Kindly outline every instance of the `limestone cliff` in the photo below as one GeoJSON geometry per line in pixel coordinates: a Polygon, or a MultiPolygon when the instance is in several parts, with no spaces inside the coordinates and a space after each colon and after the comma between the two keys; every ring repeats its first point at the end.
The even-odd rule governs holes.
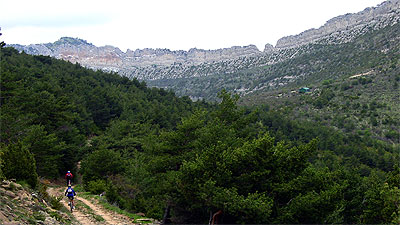
{"type": "Polygon", "coordinates": [[[263,52],[258,50],[256,46],[252,45],[241,47],[237,46],[228,48],[213,50],[191,49],[187,51],[180,50],[174,51],[167,49],[153,49],[149,48],[123,51],[113,46],[98,47],[86,41],[76,38],[64,37],[54,43],[40,44],[33,44],[25,46],[19,45],[10,45],[21,51],[24,51],[29,54],[42,55],[47,55],[82,65],[89,68],[117,72],[125,76],[146,80],[169,79],[199,77],[220,74],[229,74],[247,68],[269,65],[292,58],[309,51],[308,44],[313,43],[328,44],[336,44],[349,42],[371,30],[377,30],[398,23],[400,19],[400,0],[388,0],[375,7],[367,8],[361,12],[339,16],[327,21],[325,25],[317,29],[311,29],[296,35],[281,38],[275,47],[269,44],[265,45],[263,52]]]}
{"type": "Polygon", "coordinates": [[[109,46],[98,47],[82,39],[68,37],[64,37],[54,43],[38,44],[33,44],[25,46],[21,45],[10,45],[21,51],[24,51],[29,54],[39,55],[46,55],[61,59],[67,60],[73,63],[77,62],[89,68],[100,69],[111,71],[118,71],[132,67],[138,67],[154,65],[167,66],[177,63],[196,65],[207,62],[212,62],[235,59],[242,57],[256,55],[261,53],[255,45],[251,45],[242,47],[236,46],[228,48],[213,50],[206,50],[193,48],[188,51],[178,50],[180,51],[174,51],[167,49],[138,49],[134,51],[128,49],[125,53],[118,48],[109,46]]]}
{"type": "Polygon", "coordinates": [[[338,43],[348,42],[357,36],[368,31],[370,29],[379,29],[388,25],[399,22],[400,18],[400,0],[390,0],[384,2],[376,7],[371,7],[357,13],[343,15],[333,18],[326,22],[326,24],[317,29],[311,29],[296,35],[284,37],[278,40],[276,48],[289,48],[298,47],[313,42],[321,41],[321,40],[338,43]]]}

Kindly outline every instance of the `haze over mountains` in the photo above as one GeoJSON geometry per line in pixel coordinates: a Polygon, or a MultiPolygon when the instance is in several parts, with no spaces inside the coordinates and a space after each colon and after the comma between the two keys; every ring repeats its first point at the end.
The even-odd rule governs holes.
{"type": "MultiPolygon", "coordinates": [[[[84,40],[76,38],[64,37],[53,43],[24,45],[10,45],[21,51],[24,51],[29,54],[46,55],[78,63],[89,68],[117,72],[130,78],[134,77],[141,80],[150,81],[149,84],[154,86],[174,89],[180,95],[187,94],[194,98],[211,96],[187,92],[193,88],[185,84],[189,81],[179,81],[180,85],[176,85],[177,79],[190,79],[194,78],[218,76],[237,73],[252,68],[260,68],[298,57],[313,50],[312,44],[333,45],[347,43],[362,35],[372,31],[397,24],[400,20],[400,0],[391,0],[382,3],[376,7],[368,8],[358,13],[342,15],[329,20],[325,25],[317,29],[311,29],[296,35],[281,38],[274,47],[267,43],[263,51],[258,50],[256,46],[252,45],[241,47],[237,46],[229,48],[213,50],[191,49],[187,51],[172,51],[168,49],[142,49],[122,51],[116,47],[110,46],[97,47],[84,40]]],[[[245,95],[268,86],[277,86],[274,83],[263,81],[264,85],[257,87],[246,86],[235,88],[235,92],[245,95]]],[[[301,77],[290,74],[280,74],[279,77],[286,77],[284,84],[293,82],[301,77]]],[[[259,79],[255,76],[250,79],[259,79]]],[[[222,87],[227,87],[221,83],[222,87]]],[[[216,96],[215,92],[211,95],[216,96]]],[[[208,83],[211,81],[203,81],[208,83]]]]}

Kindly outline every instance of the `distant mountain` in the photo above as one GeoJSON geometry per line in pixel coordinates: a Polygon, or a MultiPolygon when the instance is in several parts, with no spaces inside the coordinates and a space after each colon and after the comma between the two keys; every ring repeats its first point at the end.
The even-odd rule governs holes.
{"type": "MultiPolygon", "coordinates": [[[[334,18],[318,29],[310,29],[297,35],[280,38],[275,47],[267,43],[263,52],[259,51],[254,45],[214,50],[191,49],[187,51],[173,51],[166,49],[146,49],[123,52],[119,49],[111,46],[97,47],[81,39],[65,37],[54,43],[26,45],[10,45],[21,51],[31,54],[48,55],[73,62],[77,62],[86,67],[108,71],[113,71],[130,78],[134,77],[146,81],[149,85],[154,86],[173,89],[178,95],[187,95],[195,99],[199,98],[214,99],[218,91],[223,88],[244,96],[255,92],[264,91],[283,87],[292,84],[300,85],[314,79],[315,76],[320,76],[319,80],[328,75],[320,75],[321,69],[324,65],[319,57],[310,62],[297,64],[296,60],[305,60],[304,56],[323,54],[325,58],[333,55],[338,46],[345,50],[345,44],[354,42],[358,38],[375,31],[394,26],[400,22],[400,0],[389,0],[375,7],[368,8],[358,13],[342,15],[334,18]],[[332,48],[332,51],[325,51],[332,48]]],[[[384,46],[377,51],[387,51],[384,46]]],[[[337,78],[341,76],[329,74],[337,78]]],[[[347,54],[346,51],[339,54],[347,54]]],[[[328,68],[333,64],[327,64],[328,68]]]]}
{"type": "Polygon", "coordinates": [[[63,37],[54,43],[38,44],[33,44],[25,46],[16,44],[8,45],[16,48],[20,51],[24,51],[29,54],[38,55],[44,55],[66,60],[74,63],[77,62],[89,68],[115,71],[115,72],[127,70],[132,67],[143,67],[156,65],[161,66],[168,66],[179,63],[195,65],[203,63],[208,63],[218,61],[235,59],[240,57],[247,56],[257,55],[261,53],[255,45],[251,45],[242,47],[237,46],[229,48],[214,50],[205,50],[193,48],[188,51],[178,50],[180,51],[172,51],[168,49],[138,49],[134,51],[129,49],[124,53],[118,48],[111,46],[98,47],[82,39],[67,37],[63,37]]]}

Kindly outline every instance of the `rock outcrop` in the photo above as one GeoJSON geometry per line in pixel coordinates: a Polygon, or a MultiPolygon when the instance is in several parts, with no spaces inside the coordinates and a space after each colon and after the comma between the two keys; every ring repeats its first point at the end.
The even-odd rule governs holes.
{"type": "Polygon", "coordinates": [[[55,210],[50,207],[47,202],[43,200],[43,196],[39,197],[40,193],[32,193],[21,185],[13,181],[3,180],[0,185],[0,224],[41,224],[56,225],[71,221],[68,215],[64,213],[55,210]]]}
{"type": "Polygon", "coordinates": [[[255,45],[251,45],[242,47],[236,46],[228,48],[213,50],[206,50],[193,48],[188,51],[178,50],[180,51],[172,51],[168,49],[138,49],[134,51],[128,49],[125,53],[118,48],[109,46],[98,47],[81,39],[68,37],[64,37],[54,43],[40,44],[33,44],[25,46],[21,45],[10,45],[21,51],[31,54],[38,55],[45,55],[61,59],[67,60],[73,63],[79,63],[84,66],[91,68],[117,72],[123,69],[134,67],[141,67],[154,65],[163,66],[169,66],[177,63],[194,65],[198,65],[202,63],[207,63],[235,59],[247,56],[253,56],[261,53],[255,45]]]}
{"type": "Polygon", "coordinates": [[[368,30],[369,29],[378,29],[391,24],[400,22],[400,0],[390,0],[382,3],[376,7],[371,7],[357,13],[343,15],[333,18],[326,22],[326,24],[317,29],[311,29],[303,32],[297,35],[289,36],[279,39],[275,47],[279,49],[298,47],[312,42],[316,42],[325,39],[334,39],[335,42],[346,42],[368,30]]]}
{"type": "Polygon", "coordinates": [[[53,43],[41,44],[33,44],[25,46],[19,45],[10,45],[21,51],[24,51],[29,54],[39,55],[46,55],[80,64],[91,69],[117,72],[130,78],[134,77],[143,80],[171,79],[182,78],[199,77],[220,74],[230,74],[244,69],[269,65],[295,57],[309,51],[309,43],[330,44],[346,43],[371,30],[375,30],[400,22],[400,0],[389,0],[375,7],[368,8],[358,13],[344,15],[333,18],[320,28],[308,30],[296,35],[281,38],[275,47],[269,44],[265,45],[263,52],[259,51],[256,46],[252,45],[241,47],[235,47],[213,50],[205,50],[193,48],[188,51],[174,51],[167,49],[142,49],[122,51],[116,47],[108,46],[98,47],[86,41],[76,38],[65,37],[53,43]]]}

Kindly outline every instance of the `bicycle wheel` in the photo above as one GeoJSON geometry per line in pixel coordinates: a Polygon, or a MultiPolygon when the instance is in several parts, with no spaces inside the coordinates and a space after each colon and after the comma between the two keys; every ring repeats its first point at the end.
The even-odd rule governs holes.
{"type": "Polygon", "coordinates": [[[73,211],[73,205],[71,201],[69,203],[71,214],[73,211]]]}

